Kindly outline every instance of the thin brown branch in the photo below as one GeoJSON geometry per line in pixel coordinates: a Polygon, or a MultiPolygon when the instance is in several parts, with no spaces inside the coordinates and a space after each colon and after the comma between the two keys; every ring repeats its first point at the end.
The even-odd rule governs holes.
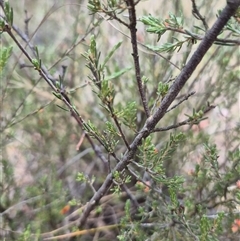
{"type": "MultiPolygon", "coordinates": [[[[22,118],[9,123],[6,127],[5,125],[5,128],[9,128],[17,124],[18,124],[30,116],[37,114],[38,112],[42,110],[53,102],[55,100],[52,100],[47,103],[39,107],[35,110],[33,112],[29,113],[22,118]]],[[[13,116],[16,117],[16,115],[13,116]]],[[[25,102],[25,99],[24,100],[25,102]]]]}
{"type": "Polygon", "coordinates": [[[130,148],[125,136],[125,134],[124,134],[120,124],[118,121],[118,120],[115,114],[114,115],[114,111],[112,107],[110,106],[112,105],[108,105],[108,108],[111,114],[111,116],[113,119],[117,128],[120,133],[121,137],[123,140],[128,150],[130,150],[130,148]]]}
{"type": "Polygon", "coordinates": [[[188,125],[192,123],[191,122],[189,119],[189,118],[185,120],[176,124],[171,125],[166,127],[160,128],[156,128],[151,131],[151,133],[158,132],[169,131],[167,130],[175,129],[179,127],[184,125],[188,125]]]}
{"type": "Polygon", "coordinates": [[[25,10],[25,21],[24,19],[25,27],[25,33],[29,38],[29,21],[30,21],[32,17],[33,16],[29,17],[28,16],[27,10],[25,10]]]}
{"type": "Polygon", "coordinates": [[[130,33],[131,37],[131,41],[133,53],[132,54],[134,61],[135,70],[135,74],[138,86],[139,91],[145,112],[147,117],[151,116],[150,115],[150,112],[147,101],[146,97],[146,93],[144,90],[143,81],[142,83],[141,74],[139,59],[138,51],[137,36],[137,31],[136,26],[137,22],[136,17],[135,5],[134,0],[126,0],[126,3],[128,7],[130,24],[129,25],[130,33]]]}
{"type": "Polygon", "coordinates": [[[109,16],[110,19],[109,20],[115,19],[116,20],[121,24],[128,28],[129,28],[129,25],[125,22],[119,18],[117,17],[115,12],[111,12],[103,10],[104,13],[108,16],[109,16]]]}
{"type": "Polygon", "coordinates": [[[136,198],[131,192],[125,184],[124,185],[123,183],[122,188],[127,194],[129,198],[135,207],[135,208],[139,208],[139,204],[136,198]]]}
{"type": "MultiPolygon", "coordinates": [[[[190,125],[194,124],[192,120],[189,118],[185,120],[176,124],[171,125],[166,127],[160,128],[156,128],[151,131],[151,133],[157,132],[161,132],[170,130],[171,129],[175,129],[181,126],[186,125],[190,125]]],[[[216,107],[212,105],[210,105],[204,110],[204,114],[205,114],[214,108],[216,107]]]]}
{"type": "Polygon", "coordinates": [[[209,28],[207,23],[205,19],[200,13],[196,5],[196,4],[195,0],[191,0],[192,2],[192,10],[193,16],[199,20],[201,20],[206,30],[209,28]]]}
{"type": "Polygon", "coordinates": [[[167,112],[169,112],[178,106],[183,102],[187,100],[188,100],[188,98],[196,93],[194,90],[193,92],[191,92],[188,94],[181,100],[175,105],[171,107],[171,108],[166,111],[167,112]]]}
{"type": "MultiPolygon", "coordinates": [[[[198,34],[192,33],[192,32],[188,30],[175,28],[169,27],[168,26],[166,30],[177,32],[182,34],[187,35],[191,37],[196,40],[203,40],[204,38],[204,36],[198,34]]],[[[218,44],[218,45],[222,43],[223,44],[228,44],[232,46],[239,45],[240,45],[240,40],[218,38],[216,38],[214,42],[214,44],[218,44]]]]}

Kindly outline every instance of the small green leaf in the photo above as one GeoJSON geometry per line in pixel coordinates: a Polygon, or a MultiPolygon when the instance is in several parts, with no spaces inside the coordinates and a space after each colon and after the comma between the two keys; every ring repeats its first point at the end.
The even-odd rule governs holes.
{"type": "Polygon", "coordinates": [[[39,69],[39,65],[40,65],[38,60],[36,59],[32,59],[32,63],[36,69],[39,69]]]}
{"type": "Polygon", "coordinates": [[[62,88],[61,87],[59,80],[58,82],[57,80],[55,84],[58,89],[62,88]]]}
{"type": "Polygon", "coordinates": [[[95,37],[93,34],[90,38],[90,48],[89,49],[91,54],[93,58],[96,58],[97,56],[96,44],[95,37]]]}
{"type": "Polygon", "coordinates": [[[87,180],[87,179],[84,174],[85,173],[79,172],[77,174],[76,181],[81,182],[86,182],[87,180]]]}
{"type": "Polygon", "coordinates": [[[57,104],[56,106],[57,106],[61,109],[65,111],[69,112],[69,110],[57,104]]]}
{"type": "Polygon", "coordinates": [[[193,27],[204,32],[205,32],[205,29],[202,28],[198,26],[194,25],[193,27]]]}
{"type": "Polygon", "coordinates": [[[107,55],[103,62],[101,70],[102,69],[103,70],[106,64],[112,56],[117,49],[121,46],[122,42],[121,40],[119,43],[117,43],[107,55]]]}
{"type": "Polygon", "coordinates": [[[8,59],[10,56],[12,52],[12,47],[4,47],[0,49],[0,71],[1,73],[6,64],[8,59]]]}
{"type": "Polygon", "coordinates": [[[114,73],[109,76],[107,76],[103,79],[107,81],[113,79],[114,79],[119,77],[131,69],[132,69],[132,67],[128,67],[128,68],[121,69],[121,70],[114,73]]]}
{"type": "Polygon", "coordinates": [[[79,113],[74,105],[72,105],[72,107],[75,113],[79,116],[79,113]]]}
{"type": "Polygon", "coordinates": [[[56,92],[52,91],[52,94],[56,97],[61,100],[62,98],[61,94],[56,92]]]}
{"type": "Polygon", "coordinates": [[[101,4],[99,0],[89,0],[88,3],[87,8],[93,13],[95,13],[101,10],[101,4]]]}
{"type": "Polygon", "coordinates": [[[14,8],[10,7],[9,2],[5,2],[4,9],[5,14],[8,24],[10,24],[12,27],[13,21],[13,9],[14,8]]]}

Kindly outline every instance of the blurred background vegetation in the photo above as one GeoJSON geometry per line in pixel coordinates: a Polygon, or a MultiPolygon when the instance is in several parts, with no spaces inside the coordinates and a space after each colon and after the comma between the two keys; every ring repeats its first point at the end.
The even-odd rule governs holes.
{"type": "MultiPolygon", "coordinates": [[[[235,190],[236,182],[240,179],[239,120],[240,105],[239,76],[239,46],[229,46],[213,45],[183,89],[173,105],[177,103],[186,95],[193,91],[197,92],[164,117],[157,127],[164,127],[184,120],[195,111],[211,105],[217,106],[206,114],[207,118],[194,125],[186,125],[177,129],[154,133],[151,137],[157,152],[169,151],[168,157],[162,161],[167,177],[182,176],[185,180],[176,195],[184,207],[187,221],[176,222],[172,221],[172,214],[166,201],[156,197],[156,193],[136,186],[136,181],[132,179],[128,186],[144,210],[142,215],[127,219],[127,197],[124,193],[116,195],[111,190],[88,220],[86,228],[103,227],[107,225],[132,222],[134,228],[117,229],[108,229],[64,240],[145,240],[239,240],[239,230],[233,233],[233,226],[239,218],[240,192],[235,190]],[[163,225],[144,229],[139,225],[145,221],[152,224],[157,221],[163,225]],[[199,239],[192,235],[189,230],[195,230],[199,239]],[[223,211],[220,221],[217,213],[223,211]],[[176,141],[176,147],[171,143],[176,141]]],[[[30,65],[30,63],[7,34],[1,34],[1,47],[10,51],[9,57],[1,70],[1,131],[2,169],[1,173],[0,236],[5,240],[42,240],[42,234],[62,227],[79,216],[69,214],[86,204],[90,199],[94,190],[98,190],[109,170],[95,154],[79,126],[69,113],[58,107],[63,105],[52,93],[48,85],[30,65]],[[79,177],[80,173],[84,173],[84,181],[79,177]]],[[[114,77],[110,80],[115,90],[114,106],[116,111],[129,110],[119,119],[124,123],[124,115],[134,114],[132,126],[123,125],[123,130],[129,144],[146,120],[137,88],[131,52],[132,48],[128,29],[116,20],[107,21],[108,17],[103,18],[104,14],[90,14],[85,0],[47,1],[29,1],[8,1],[14,10],[14,24],[22,34],[27,36],[33,46],[37,46],[43,64],[55,80],[65,72],[64,84],[72,102],[84,120],[90,120],[102,134],[106,128],[106,122],[112,120],[96,94],[96,87],[89,79],[90,71],[86,66],[86,60],[83,55],[89,48],[91,35],[95,36],[98,51],[101,51],[101,62],[117,43],[122,42],[107,65],[105,75],[114,77]]],[[[159,82],[172,82],[180,72],[170,61],[181,69],[197,47],[200,41],[194,44],[184,45],[179,51],[161,53],[165,59],[139,44],[139,59],[142,73],[147,79],[147,95],[152,108],[156,99],[159,82]]],[[[140,2],[136,7],[137,18],[150,14],[158,19],[168,19],[171,13],[184,19],[184,28],[203,36],[203,31],[193,28],[197,26],[203,27],[202,22],[193,17],[191,0],[176,1],[149,0],[140,2]]],[[[157,41],[157,35],[147,33],[143,22],[137,21],[137,38],[140,43],[158,46],[167,42],[172,42],[173,37],[184,39],[179,33],[169,31],[157,41]]],[[[210,27],[216,18],[216,14],[225,6],[225,1],[196,1],[201,13],[210,27]]],[[[119,137],[114,153],[120,158],[127,148],[119,137]]],[[[116,163],[101,146],[106,159],[110,158],[110,166],[114,167],[116,163]]],[[[157,188],[166,195],[170,195],[164,185],[156,184],[157,188]]],[[[16,34],[18,41],[30,52],[30,48],[24,40],[16,34]]],[[[73,225],[60,231],[64,233],[76,230],[77,226],[73,225]]],[[[122,20],[128,21],[128,12],[119,13],[122,20]]],[[[150,180],[139,170],[146,182],[150,180]]],[[[240,33],[239,23],[235,22],[236,27],[240,33]]]]}

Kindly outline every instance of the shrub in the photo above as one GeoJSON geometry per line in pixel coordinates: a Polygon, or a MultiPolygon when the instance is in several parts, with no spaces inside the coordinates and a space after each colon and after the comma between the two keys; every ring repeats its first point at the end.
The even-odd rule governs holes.
{"type": "Polygon", "coordinates": [[[21,12],[23,8],[19,2],[9,2],[0,1],[2,10],[0,24],[2,43],[0,64],[1,76],[1,131],[3,152],[1,163],[1,201],[0,236],[6,240],[147,240],[238,240],[240,231],[239,216],[240,189],[239,108],[239,38],[240,0],[229,0],[217,9],[213,2],[193,1],[177,1],[90,0],[77,3],[70,1],[54,3],[51,7],[52,1],[31,3],[25,11],[25,19],[21,12]]]}

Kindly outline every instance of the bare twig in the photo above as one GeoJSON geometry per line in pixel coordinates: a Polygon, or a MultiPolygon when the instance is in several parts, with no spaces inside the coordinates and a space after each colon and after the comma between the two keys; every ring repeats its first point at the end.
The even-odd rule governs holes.
{"type": "Polygon", "coordinates": [[[194,17],[202,21],[203,24],[206,30],[209,28],[207,23],[206,22],[205,18],[203,17],[202,16],[199,11],[196,5],[196,4],[195,0],[191,0],[192,2],[192,12],[194,17]]]}
{"type": "Polygon", "coordinates": [[[25,204],[30,204],[36,201],[41,200],[44,196],[51,195],[51,193],[49,193],[47,194],[40,195],[24,200],[23,200],[20,202],[16,204],[11,206],[4,211],[0,213],[0,216],[1,218],[5,215],[9,213],[14,210],[16,210],[22,208],[22,206],[27,205],[25,204]]]}
{"type": "Polygon", "coordinates": [[[183,102],[187,100],[188,100],[188,98],[196,93],[194,90],[193,92],[191,92],[188,94],[181,100],[175,105],[171,107],[171,108],[166,111],[167,112],[169,112],[178,106],[183,102]]]}
{"type": "MultiPolygon", "coordinates": [[[[185,120],[176,124],[171,125],[166,127],[160,128],[156,128],[151,131],[151,133],[156,132],[160,132],[167,131],[171,129],[175,129],[181,126],[186,125],[193,124],[193,121],[189,118],[185,120]]],[[[204,113],[205,114],[214,108],[216,107],[212,105],[210,105],[203,111],[204,113]]]]}
{"type": "Polygon", "coordinates": [[[136,208],[140,207],[139,206],[139,204],[136,198],[135,197],[124,183],[122,186],[123,189],[127,194],[129,198],[135,207],[136,208]]]}
{"type": "MultiPolygon", "coordinates": [[[[191,37],[196,40],[203,40],[204,38],[204,36],[197,34],[194,33],[190,31],[185,29],[181,29],[169,27],[167,27],[166,30],[177,32],[182,34],[187,35],[191,37]]],[[[228,44],[230,46],[240,45],[240,40],[236,39],[230,39],[216,38],[214,42],[214,44],[218,45],[223,44],[228,44]]]]}
{"type": "Polygon", "coordinates": [[[112,107],[110,106],[112,105],[108,105],[108,108],[111,114],[111,116],[113,119],[117,128],[120,133],[121,137],[123,140],[128,150],[130,150],[130,148],[125,136],[125,134],[124,134],[120,124],[115,114],[114,115],[114,111],[112,107]]]}
{"type": "Polygon", "coordinates": [[[87,148],[89,149],[86,149],[75,156],[69,160],[67,160],[65,165],[61,166],[61,167],[57,172],[58,176],[60,176],[69,166],[74,164],[78,161],[83,157],[88,154],[92,152],[92,148],[87,148]]]}
{"type": "Polygon", "coordinates": [[[158,132],[169,131],[167,130],[175,129],[181,126],[185,125],[189,125],[191,123],[189,119],[189,118],[185,120],[176,124],[171,125],[166,127],[160,128],[156,128],[151,131],[151,133],[158,132]]]}
{"type": "Polygon", "coordinates": [[[118,17],[117,16],[115,12],[105,11],[103,8],[103,12],[110,17],[110,20],[113,19],[117,20],[118,22],[128,28],[129,28],[129,25],[118,17]]]}
{"type": "Polygon", "coordinates": [[[35,110],[33,112],[29,113],[22,118],[17,120],[13,120],[15,121],[9,123],[8,126],[4,127],[7,128],[11,127],[21,122],[30,116],[37,114],[38,112],[42,110],[53,102],[54,100],[51,101],[41,106],[35,110]]]}
{"type": "Polygon", "coordinates": [[[26,17],[24,21],[25,25],[25,33],[29,38],[29,31],[28,27],[29,25],[29,21],[30,21],[32,17],[33,16],[29,17],[28,16],[27,10],[25,10],[25,17],[26,17]]]}
{"type": "Polygon", "coordinates": [[[68,234],[59,235],[55,237],[44,238],[44,240],[55,240],[57,238],[58,240],[62,239],[66,239],[65,240],[70,238],[71,237],[79,236],[90,233],[104,230],[109,229],[118,228],[122,225],[120,224],[113,224],[115,225],[110,225],[96,228],[92,228],[87,230],[81,230],[73,232],[67,233],[68,234]]]}
{"type": "Polygon", "coordinates": [[[85,136],[86,133],[84,132],[81,136],[77,145],[76,146],[76,147],[77,152],[80,148],[84,140],[85,136]]]}
{"type": "Polygon", "coordinates": [[[129,26],[131,37],[132,48],[133,52],[132,54],[134,61],[135,70],[135,74],[138,86],[139,91],[143,105],[146,115],[148,118],[150,116],[150,112],[147,101],[146,96],[146,94],[144,90],[143,83],[141,77],[141,72],[140,68],[138,50],[137,42],[137,38],[136,31],[137,33],[136,24],[137,23],[136,18],[135,5],[134,0],[126,0],[126,3],[128,7],[130,24],[129,26]]]}

